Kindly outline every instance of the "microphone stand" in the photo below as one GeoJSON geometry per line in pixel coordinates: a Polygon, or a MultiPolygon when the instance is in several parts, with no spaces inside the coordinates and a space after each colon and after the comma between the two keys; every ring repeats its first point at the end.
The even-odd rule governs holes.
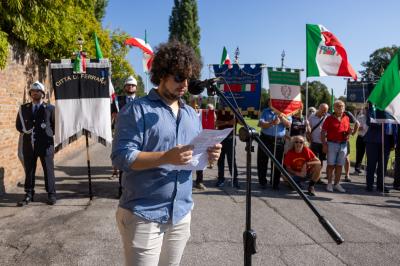
{"type": "Polygon", "coordinates": [[[342,237],[328,220],[323,216],[319,212],[313,204],[299,187],[288,173],[260,139],[255,129],[248,126],[241,114],[218,88],[215,82],[206,85],[207,89],[208,95],[218,95],[229,107],[234,113],[236,117],[243,126],[239,131],[239,137],[241,141],[246,142],[246,219],[246,229],[243,234],[244,254],[244,266],[250,266],[252,263],[252,258],[251,256],[257,252],[256,247],[256,235],[255,231],[251,229],[251,154],[254,150],[254,146],[252,146],[253,139],[257,142],[262,151],[269,157],[278,169],[287,179],[290,184],[297,192],[307,205],[317,217],[320,223],[335,242],[339,245],[344,241],[342,237]]]}

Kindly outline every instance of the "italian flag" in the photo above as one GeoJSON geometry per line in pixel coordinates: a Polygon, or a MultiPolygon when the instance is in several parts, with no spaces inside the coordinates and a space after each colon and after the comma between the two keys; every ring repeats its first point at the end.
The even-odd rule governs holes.
{"type": "Polygon", "coordinates": [[[306,27],[307,65],[307,77],[330,76],[340,76],[351,77],[357,80],[357,76],[354,70],[348,61],[347,54],[343,46],[337,38],[329,31],[325,27],[321,25],[307,24],[306,27]]]}
{"type": "Polygon", "coordinates": [[[228,68],[231,69],[232,67],[231,61],[226,49],[224,45],[223,49],[220,65],[228,65],[228,68]]]}
{"type": "Polygon", "coordinates": [[[400,50],[398,50],[379,81],[369,96],[368,101],[374,104],[377,109],[385,111],[391,115],[396,119],[397,123],[400,123],[400,50]]]}
{"type": "Polygon", "coordinates": [[[82,52],[77,52],[77,55],[75,60],[74,61],[73,68],[73,72],[76,73],[86,73],[86,57],[84,53],[82,52]]]}
{"type": "Polygon", "coordinates": [[[151,47],[145,40],[138,38],[130,38],[124,41],[125,45],[128,45],[137,47],[143,51],[143,68],[144,72],[148,72],[150,71],[153,59],[153,55],[154,55],[153,51],[151,47]]]}
{"type": "Polygon", "coordinates": [[[229,91],[234,92],[255,92],[256,90],[256,85],[255,83],[252,83],[248,84],[220,84],[220,91],[229,92],[229,91]]]}
{"type": "Polygon", "coordinates": [[[285,115],[289,115],[293,113],[302,108],[300,80],[300,72],[293,72],[275,71],[271,68],[268,68],[269,87],[271,106],[271,108],[285,115]]]}

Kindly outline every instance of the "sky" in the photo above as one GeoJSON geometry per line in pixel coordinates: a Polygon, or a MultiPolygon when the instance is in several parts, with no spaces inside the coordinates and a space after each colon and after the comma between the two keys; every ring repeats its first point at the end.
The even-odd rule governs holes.
{"type": "MultiPolygon", "coordinates": [[[[220,64],[223,46],[227,48],[229,56],[233,59],[236,48],[240,49],[239,64],[251,64],[260,63],[273,67],[281,67],[281,53],[285,50],[284,67],[304,69],[300,82],[306,81],[305,73],[306,63],[306,47],[305,24],[322,24],[338,38],[344,46],[347,52],[349,60],[355,71],[363,70],[361,63],[368,60],[371,53],[377,49],[387,46],[400,45],[400,17],[398,11],[400,7],[400,0],[338,0],[334,1],[288,0],[198,0],[198,7],[199,24],[201,31],[200,47],[204,66],[202,73],[202,78],[214,77],[213,73],[209,71],[208,64],[220,64]]],[[[121,29],[133,37],[143,38],[147,29],[147,40],[153,48],[159,44],[168,40],[169,32],[169,20],[174,0],[148,0],[144,1],[132,0],[110,0],[103,21],[103,26],[112,30],[121,29]]],[[[345,78],[341,77],[308,78],[309,81],[318,80],[334,91],[336,97],[344,95],[346,84],[345,78]]],[[[128,60],[138,74],[145,78],[142,66],[142,52],[137,48],[132,48],[128,56],[128,60]]],[[[268,88],[266,69],[263,74],[263,87],[268,88]]]]}

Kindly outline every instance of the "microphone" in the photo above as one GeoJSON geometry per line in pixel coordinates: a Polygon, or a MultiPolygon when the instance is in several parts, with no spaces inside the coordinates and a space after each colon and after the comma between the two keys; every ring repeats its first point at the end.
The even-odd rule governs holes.
{"type": "Polygon", "coordinates": [[[190,81],[188,87],[188,92],[193,95],[198,95],[202,93],[206,88],[209,89],[213,84],[222,79],[219,77],[215,77],[217,78],[206,79],[202,81],[200,80],[195,80],[195,79],[190,81]]]}

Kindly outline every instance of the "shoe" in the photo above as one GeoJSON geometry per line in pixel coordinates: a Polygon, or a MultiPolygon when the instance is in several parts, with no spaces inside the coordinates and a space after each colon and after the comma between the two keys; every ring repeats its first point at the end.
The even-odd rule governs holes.
{"type": "Polygon", "coordinates": [[[330,183],[328,183],[326,187],[326,190],[329,192],[333,192],[333,185],[330,183]]]}
{"type": "Polygon", "coordinates": [[[314,186],[309,186],[308,189],[308,194],[311,196],[316,196],[315,191],[315,190],[314,186]]]}
{"type": "Polygon", "coordinates": [[[355,169],[353,174],[356,175],[362,174],[362,170],[355,168],[357,169],[355,169]]]}
{"type": "Polygon", "coordinates": [[[56,195],[52,194],[50,194],[48,195],[47,204],[50,205],[55,205],[56,201],[57,201],[56,199],[56,195]]]}
{"type": "Polygon", "coordinates": [[[205,185],[202,183],[196,183],[195,188],[199,189],[200,190],[206,190],[207,189],[205,185]]]}
{"type": "Polygon", "coordinates": [[[17,206],[22,207],[29,204],[29,203],[34,201],[33,198],[33,196],[26,194],[23,200],[17,203],[17,206]]]}
{"type": "Polygon", "coordinates": [[[400,190],[400,185],[393,185],[393,189],[396,190],[400,190]]]}
{"type": "Polygon", "coordinates": [[[279,187],[278,186],[274,186],[273,185],[272,190],[277,191],[279,191],[279,187]]]}
{"type": "Polygon", "coordinates": [[[372,192],[373,190],[373,188],[368,186],[365,188],[367,192],[372,192]]]}
{"type": "Polygon", "coordinates": [[[264,190],[268,189],[267,188],[267,184],[259,184],[260,188],[264,190]]]}
{"type": "Polygon", "coordinates": [[[320,179],[316,182],[316,184],[321,185],[327,184],[325,182],[320,179]]]}
{"type": "Polygon", "coordinates": [[[339,183],[335,185],[334,184],[334,189],[342,193],[345,193],[346,191],[339,183]]]}
{"type": "Polygon", "coordinates": [[[237,178],[233,179],[233,185],[236,189],[240,189],[240,187],[239,182],[237,178]]]}
{"type": "Polygon", "coordinates": [[[351,179],[346,175],[344,179],[344,182],[351,182],[351,179]]]}
{"type": "Polygon", "coordinates": [[[109,180],[113,180],[117,178],[118,176],[118,171],[114,171],[110,177],[109,176],[109,180]]]}
{"type": "Polygon", "coordinates": [[[225,183],[224,185],[224,180],[221,180],[219,179],[216,184],[215,186],[220,188],[224,187],[225,183]]]}
{"type": "Polygon", "coordinates": [[[377,187],[377,189],[375,189],[379,192],[388,193],[390,193],[390,191],[388,187],[384,187],[383,191],[382,192],[382,187],[377,187]]]}

